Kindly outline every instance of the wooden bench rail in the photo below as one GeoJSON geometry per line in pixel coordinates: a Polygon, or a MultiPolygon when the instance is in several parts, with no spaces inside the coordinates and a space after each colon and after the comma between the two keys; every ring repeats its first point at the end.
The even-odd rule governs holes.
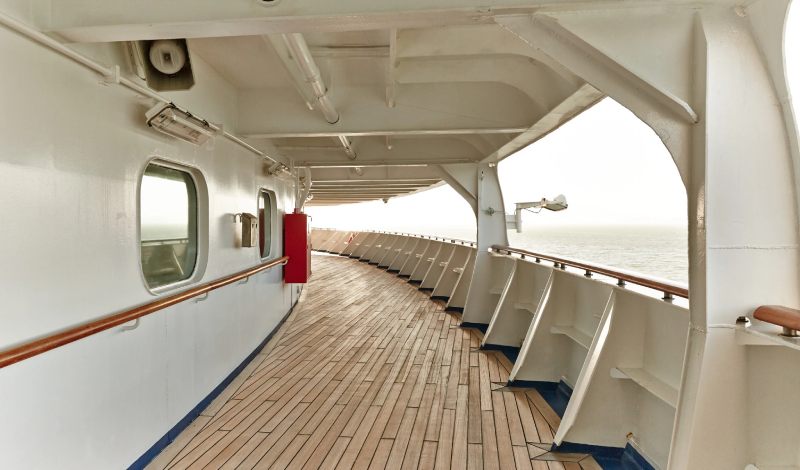
{"type": "Polygon", "coordinates": [[[199,296],[228,285],[279,265],[285,265],[289,258],[285,256],[258,265],[248,269],[186,290],[127,310],[122,312],[104,317],[34,340],[22,344],[0,352],[0,369],[13,364],[95,334],[151,314],[189,299],[199,296]]]}
{"type": "Polygon", "coordinates": [[[618,285],[623,286],[627,282],[663,292],[665,300],[670,300],[675,296],[684,298],[688,298],[689,294],[688,288],[679,285],[648,277],[643,275],[602,266],[585,263],[555,256],[532,252],[527,250],[498,245],[494,245],[491,249],[499,253],[514,254],[520,255],[522,258],[531,257],[538,261],[543,260],[551,261],[562,268],[569,266],[584,270],[588,278],[593,273],[618,279],[618,285]]]}

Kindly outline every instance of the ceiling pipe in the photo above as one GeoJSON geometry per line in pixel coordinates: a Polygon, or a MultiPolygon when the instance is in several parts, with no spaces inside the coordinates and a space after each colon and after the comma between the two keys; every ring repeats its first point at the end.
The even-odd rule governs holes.
{"type": "MultiPolygon", "coordinates": [[[[285,43],[292,56],[293,59],[304,76],[306,82],[311,87],[317,101],[317,105],[326,120],[330,124],[335,124],[340,120],[340,115],[331,101],[328,95],[328,90],[322,79],[320,71],[301,33],[291,33],[282,35],[285,43]]],[[[347,155],[350,160],[356,160],[356,154],[349,139],[343,135],[337,136],[347,155]]]]}
{"type": "Polygon", "coordinates": [[[345,151],[345,152],[350,160],[355,160],[356,156],[355,152],[352,147],[352,144],[347,137],[343,135],[339,135],[338,138],[345,151]]]}
{"type": "Polygon", "coordinates": [[[323,82],[319,69],[301,33],[291,33],[283,35],[284,40],[296,63],[303,74],[307,83],[311,86],[318,105],[326,120],[329,124],[336,124],[339,120],[339,114],[330,100],[327,88],[323,82]]]}

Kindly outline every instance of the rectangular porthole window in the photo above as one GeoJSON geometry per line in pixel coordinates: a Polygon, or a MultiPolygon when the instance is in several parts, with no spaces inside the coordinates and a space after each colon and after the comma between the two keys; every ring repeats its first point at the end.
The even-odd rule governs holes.
{"type": "Polygon", "coordinates": [[[198,198],[197,189],[192,176],[189,172],[151,162],[146,168],[141,182],[140,197],[140,225],[141,261],[143,273],[147,286],[152,289],[176,283],[190,278],[195,271],[198,253],[198,198]]]}
{"type": "Polygon", "coordinates": [[[260,190],[258,200],[258,212],[259,234],[259,246],[261,258],[266,258],[270,255],[272,239],[273,213],[273,205],[274,199],[272,193],[266,190],[260,190]]]}

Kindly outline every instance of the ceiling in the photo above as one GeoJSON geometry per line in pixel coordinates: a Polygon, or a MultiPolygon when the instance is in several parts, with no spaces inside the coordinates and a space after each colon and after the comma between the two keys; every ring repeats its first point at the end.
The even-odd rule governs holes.
{"type": "MultiPolygon", "coordinates": [[[[292,160],[295,166],[311,170],[311,204],[333,204],[385,199],[422,190],[443,182],[442,165],[498,161],[535,141],[602,98],[602,94],[492,20],[470,13],[389,16],[372,24],[355,17],[308,17],[300,24],[290,20],[258,23],[240,18],[211,18],[222,14],[217,3],[201,2],[193,13],[196,21],[170,22],[178,13],[165,6],[158,19],[139,25],[136,18],[147,14],[125,7],[101,9],[108,18],[93,18],[94,25],[63,11],[60,35],[77,41],[142,39],[168,32],[186,37],[193,59],[205,62],[236,90],[238,102],[236,132],[257,148],[268,148],[292,160]],[[292,46],[299,40],[306,46],[312,66],[319,71],[321,89],[338,120],[326,119],[302,61],[292,46]]],[[[236,1],[223,14],[232,16],[240,5],[236,1]]],[[[262,15],[262,10],[247,10],[248,14],[262,15]]],[[[289,6],[281,4],[267,14],[289,6]]]]}

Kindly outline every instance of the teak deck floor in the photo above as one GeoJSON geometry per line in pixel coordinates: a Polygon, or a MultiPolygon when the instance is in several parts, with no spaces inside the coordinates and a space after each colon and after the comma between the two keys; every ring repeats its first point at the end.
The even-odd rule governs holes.
{"type": "Polygon", "coordinates": [[[501,352],[479,350],[481,332],[458,327],[459,319],[404,280],[367,264],[339,256],[313,255],[314,274],[295,310],[276,335],[223,393],[147,467],[155,469],[212,468],[390,468],[395,469],[436,468],[473,469],[592,470],[601,468],[590,455],[548,452],[560,419],[536,391],[504,388],[512,365],[501,352]]]}

